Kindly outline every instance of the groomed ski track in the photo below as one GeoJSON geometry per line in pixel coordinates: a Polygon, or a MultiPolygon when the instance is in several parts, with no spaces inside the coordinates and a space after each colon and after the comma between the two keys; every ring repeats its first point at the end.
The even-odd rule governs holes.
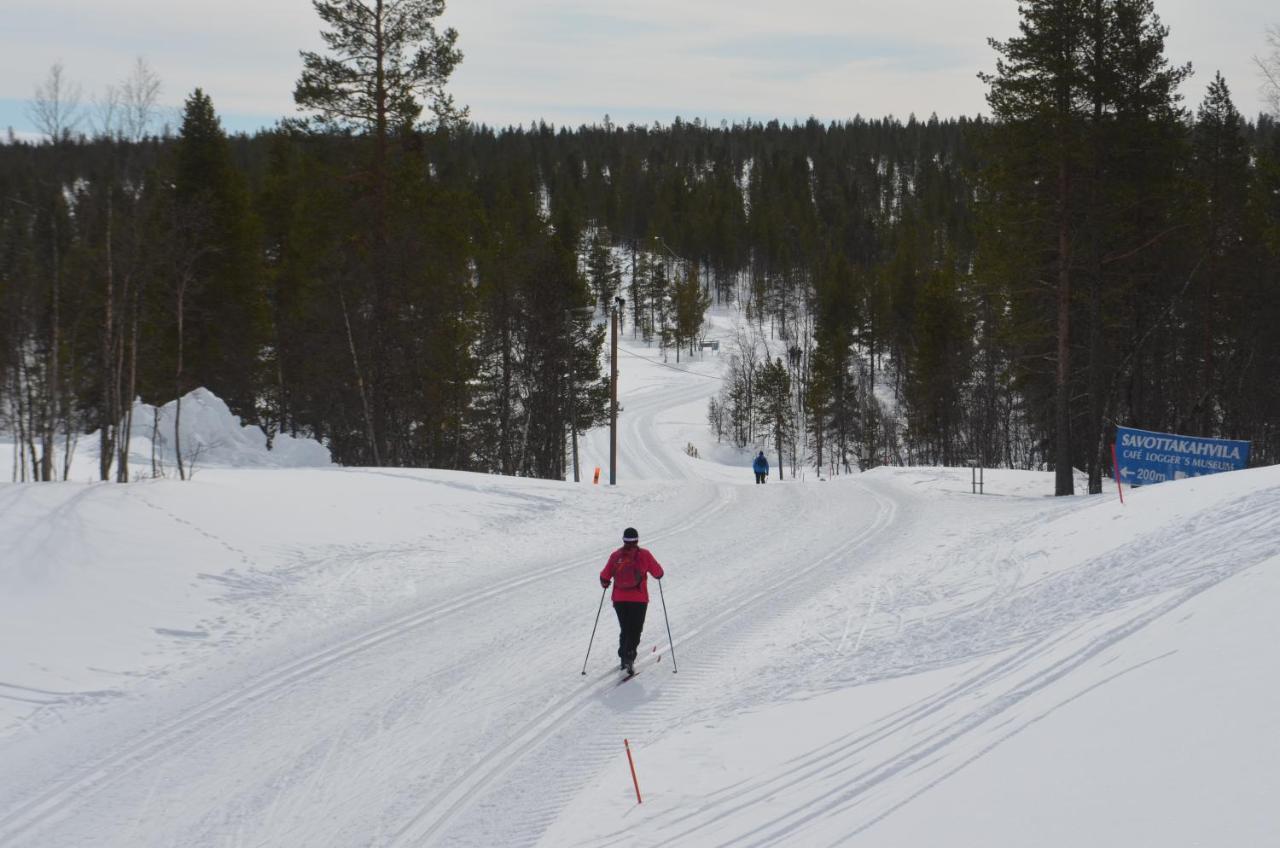
{"type": "MultiPolygon", "coordinates": [[[[259,657],[254,674],[238,681],[234,672],[189,681],[184,692],[142,704],[60,747],[51,734],[13,744],[9,752],[29,765],[27,791],[0,811],[0,845],[128,845],[141,833],[153,844],[514,845],[536,842],[540,828],[618,746],[623,732],[643,739],[722,688],[716,677],[739,672],[751,660],[739,646],[777,610],[796,607],[847,568],[857,550],[894,521],[895,503],[868,491],[859,514],[833,511],[816,492],[778,485],[748,488],[750,474],[692,460],[662,438],[661,416],[684,407],[699,415],[719,384],[708,373],[682,373],[657,362],[657,351],[641,346],[625,354],[623,369],[652,375],[622,399],[620,476],[623,486],[641,484],[659,508],[640,519],[619,513],[608,536],[632,520],[671,573],[665,586],[681,673],[673,673],[656,591],[642,645],[649,678],[613,692],[615,623],[606,602],[586,678],[578,674],[598,595],[590,587],[608,549],[526,550],[518,537],[509,542],[520,567],[478,571],[474,587],[278,662],[259,657]],[[786,528],[802,528],[826,511],[825,526],[842,528],[795,547],[786,528]],[[495,798],[504,811],[497,820],[485,813],[495,798]]],[[[585,474],[597,463],[607,479],[607,433],[594,433],[582,444],[585,474]]],[[[392,469],[354,469],[336,473],[418,476],[416,472],[392,469]]]]}
{"type": "MultiPolygon", "coordinates": [[[[1098,502],[1026,498],[987,516],[969,497],[927,498],[911,486],[940,471],[923,469],[914,477],[862,476],[755,485],[749,468],[690,458],[675,433],[704,418],[707,398],[718,390],[713,363],[662,363],[656,350],[624,344],[618,488],[607,489],[608,432],[592,432],[581,445],[585,480],[599,464],[608,527],[583,527],[554,500],[524,489],[500,557],[465,563],[444,588],[389,606],[384,615],[322,627],[304,644],[272,644],[236,655],[237,661],[155,682],[130,698],[29,736],[0,741],[8,779],[0,783],[0,846],[495,846],[639,844],[619,808],[617,829],[577,841],[554,829],[567,808],[621,751],[624,736],[639,750],[643,785],[645,745],[674,732],[804,691],[820,692],[918,675],[932,683],[822,747],[797,750],[785,769],[740,775],[642,832],[652,845],[745,845],[842,844],[821,826],[834,821],[843,839],[868,830],[1062,706],[1159,658],[1112,663],[1106,652],[1181,605],[1280,551],[1272,517],[1280,512],[1280,487],[1226,503],[1213,518],[1196,518],[1197,543],[1172,556],[1145,536],[1058,573],[1027,577],[1036,535],[1047,524],[1098,502]],[[642,676],[616,687],[616,624],[606,601],[585,677],[580,672],[600,594],[595,576],[623,527],[632,523],[669,573],[663,585],[680,673],[674,674],[656,585],[641,646],[642,676]],[[1105,674],[1063,686],[1061,681],[1101,658],[1105,674]]],[[[503,487],[498,477],[471,482],[405,469],[345,469],[324,473],[393,479],[404,486],[503,487]]],[[[427,550],[392,548],[360,554],[395,564],[432,555],[427,550]]]]}

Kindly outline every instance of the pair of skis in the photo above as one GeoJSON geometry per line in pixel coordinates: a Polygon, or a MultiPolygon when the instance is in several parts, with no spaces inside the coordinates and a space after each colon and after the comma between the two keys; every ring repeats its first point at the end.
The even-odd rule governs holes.
{"type": "MultiPolygon", "coordinates": [[[[591,635],[581,674],[585,676],[587,672],[587,666],[595,634],[598,627],[599,619],[608,585],[606,583],[602,588],[601,597],[591,635]]],[[[668,640],[671,650],[673,674],[677,672],[673,641],[665,604],[665,597],[662,587],[662,581],[660,577],[657,581],[668,636],[668,640]]],[[[620,682],[624,682],[635,676],[634,663],[631,670],[620,682]]],[[[652,649],[656,653],[656,644],[652,649]]],[[[657,662],[662,658],[659,654],[657,662]]]]}
{"type": "MultiPolygon", "coordinates": [[[[616,685],[620,685],[634,678],[640,672],[635,668],[636,664],[634,661],[630,669],[622,668],[623,675],[616,685]]],[[[655,662],[661,662],[662,655],[658,654],[655,662]]],[[[651,653],[656,653],[657,648],[656,645],[651,648],[651,653]]]]}

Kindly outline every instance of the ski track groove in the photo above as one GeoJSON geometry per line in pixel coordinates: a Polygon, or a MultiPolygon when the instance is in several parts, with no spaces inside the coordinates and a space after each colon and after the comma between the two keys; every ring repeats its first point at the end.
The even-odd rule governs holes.
{"type": "MultiPolygon", "coordinates": [[[[452,820],[477,800],[479,795],[516,766],[518,762],[553,734],[562,731],[566,720],[598,701],[584,696],[598,693],[600,678],[596,678],[545,710],[529,722],[509,741],[491,750],[455,781],[453,788],[442,798],[423,810],[392,835],[390,845],[427,845],[440,835],[452,820]]],[[[674,641],[682,645],[698,644],[699,635],[740,619],[743,614],[762,601],[776,599],[780,589],[799,582],[814,572],[843,558],[892,523],[897,511],[896,503],[868,489],[876,500],[877,513],[874,519],[854,537],[803,566],[791,569],[783,576],[733,605],[721,607],[716,613],[684,632],[674,641]]],[[[691,685],[688,675],[663,684],[657,697],[631,723],[637,736],[651,732],[659,726],[658,707],[676,701],[691,685]]],[[[612,742],[601,741],[589,745],[585,756],[576,758],[578,763],[603,761],[614,754],[612,742]]],[[[721,642],[717,648],[699,652],[699,657],[713,658],[732,649],[721,642]]],[[[548,826],[554,819],[554,803],[532,813],[546,817],[548,826]]],[[[656,661],[646,661],[641,668],[647,669],[659,665],[656,661]]]]}
{"type": "MultiPolygon", "coordinates": [[[[1207,590],[1280,552],[1273,516],[1280,513],[1280,489],[1223,503],[1212,517],[1202,516],[1203,540],[1174,554],[1144,552],[1144,538],[1026,584],[1027,559],[1012,558],[1013,545],[1059,510],[1039,508],[999,525],[984,580],[956,579],[946,572],[966,557],[965,543],[939,546],[942,557],[870,587],[869,601],[858,611],[851,605],[834,655],[851,666],[846,676],[830,678],[836,688],[977,662],[957,679],[839,738],[792,757],[769,773],[749,777],[709,794],[697,808],[649,825],[662,844],[715,844],[722,847],[816,844],[815,825],[841,815],[851,826],[839,845],[870,829],[1055,711],[1166,655],[1125,662],[1093,683],[1060,694],[1049,688],[1207,590]],[[904,626],[903,608],[923,585],[932,593],[928,608],[946,600],[923,636],[904,626]],[[765,822],[743,817],[751,808],[771,801],[780,805],[765,822]],[[1123,559],[1141,567],[1112,571],[1108,562],[1123,559]],[[872,624],[875,616],[897,616],[894,625],[872,624]],[[848,817],[865,804],[863,819],[848,817]]],[[[621,750],[617,739],[581,726],[588,711],[618,702],[633,740],[661,734],[674,707],[696,702],[708,679],[698,669],[719,669],[754,632],[744,623],[762,606],[789,609],[811,597],[812,580],[896,526],[907,499],[859,483],[875,503],[875,514],[848,540],[816,536],[792,550],[796,564],[732,597],[710,614],[676,626],[682,654],[698,658],[691,674],[656,677],[668,668],[653,651],[636,664],[647,679],[618,687],[616,668],[590,676],[537,705],[511,735],[479,733],[497,741],[449,778],[447,791],[416,801],[412,784],[379,815],[363,822],[349,813],[329,837],[367,822],[362,845],[482,844],[488,830],[458,831],[482,816],[500,789],[515,788],[514,796],[495,799],[524,814],[493,823],[505,846],[538,842],[589,777],[621,750]],[[574,738],[573,769],[557,769],[532,788],[504,783],[513,771],[568,749],[561,737],[574,738]]],[[[452,616],[463,615],[533,582],[595,566],[601,558],[588,554],[563,564],[402,613],[252,676],[241,685],[112,746],[32,791],[27,799],[0,814],[0,846],[39,835],[84,803],[150,765],[179,760],[185,747],[230,727],[256,705],[299,693],[307,683],[452,616]]],[[[642,479],[687,480],[696,490],[684,517],[646,538],[658,542],[713,523],[743,495],[744,486],[703,479],[679,446],[663,446],[657,416],[707,396],[700,384],[657,391],[650,385],[632,395],[619,423],[627,449],[618,469],[642,479]]],[[[313,788],[327,782],[331,760],[349,738],[366,739],[351,720],[335,735],[312,741],[305,758],[317,764],[279,775],[265,794],[210,809],[184,827],[205,843],[243,845],[255,814],[268,822],[257,844],[275,844],[285,828],[301,841],[311,792],[285,792],[296,779],[313,788]]],[[[369,722],[387,727],[408,711],[467,706],[465,688],[432,699],[426,679],[455,672],[447,665],[418,680],[411,699],[390,703],[369,722]]],[[[472,491],[499,492],[539,510],[554,501],[532,493],[427,479],[389,469],[345,469],[472,491]]],[[[26,541],[63,530],[81,500],[99,489],[90,486],[49,511],[22,533],[26,541]]],[[[136,492],[136,498],[249,563],[247,554],[136,492]]],[[[138,832],[159,786],[159,771],[127,826],[138,832]]],[[[635,833],[621,828],[591,845],[626,843],[635,833]]],[[[659,625],[648,643],[665,643],[666,629],[659,625]]],[[[810,504],[799,497],[784,502],[794,512],[810,504]]],[[[769,532],[753,526],[741,545],[769,532]]],[[[399,553],[422,556],[427,548],[415,544],[399,553]]],[[[20,488],[4,508],[32,495],[20,488]]],[[[408,783],[429,786],[422,775],[408,783]]]]}
{"type": "MultiPolygon", "coordinates": [[[[588,555],[542,572],[534,573],[496,587],[480,588],[422,610],[410,612],[261,675],[240,688],[230,691],[78,769],[75,774],[0,815],[0,845],[9,845],[25,833],[56,821],[73,806],[187,742],[194,735],[234,719],[243,708],[288,691],[332,666],[384,643],[411,635],[415,630],[490,601],[515,588],[559,574],[578,570],[597,563],[598,556],[588,555]]],[[[733,502],[715,487],[708,485],[706,490],[716,498],[710,509],[690,510],[688,518],[652,535],[655,540],[677,535],[713,519],[733,502]]]]}
{"type": "MultiPolygon", "coordinates": [[[[697,810],[673,820],[661,829],[664,844],[681,844],[783,792],[816,784],[840,787],[834,791],[808,793],[811,799],[764,824],[716,843],[717,848],[794,844],[804,826],[858,806],[869,792],[894,777],[937,757],[1091,660],[1219,583],[1280,552],[1280,540],[1261,518],[1280,510],[1279,490],[1259,503],[1254,495],[1226,505],[1213,522],[1226,548],[1259,551],[1247,562],[1197,568],[1210,544],[1193,545],[1161,570],[1169,577],[1163,582],[1149,581],[1149,593],[1139,609],[1055,660],[1045,660],[1059,648],[1081,639],[1081,632],[1094,623],[1086,617],[1066,628],[1049,625],[1013,654],[842,740],[789,761],[779,774],[732,787],[697,810]],[[920,726],[970,697],[1004,682],[1007,693],[936,727],[920,726]],[[884,740],[915,729],[920,740],[883,760],[865,766],[859,758],[884,740]],[[1224,522],[1222,513],[1237,512],[1224,522]]],[[[844,838],[851,838],[870,828],[1054,711],[1096,689],[1168,654],[1133,664],[1019,723],[1017,714],[1008,716],[1004,724],[1018,723],[919,788],[870,817],[844,838]]],[[[1143,556],[1144,538],[1082,564],[1069,573],[1047,578],[1037,583],[1083,581],[1082,573],[1106,569],[1106,562],[1127,551],[1155,566],[1168,551],[1143,556]]],[[[974,605],[955,610],[948,617],[973,616],[974,605]]],[[[1054,587],[1046,585],[1040,594],[1052,595],[1054,587]]]]}
{"type": "MultiPolygon", "coordinates": [[[[599,692],[599,683],[618,673],[612,670],[576,688],[569,696],[555,701],[522,727],[516,736],[497,748],[492,749],[455,780],[453,787],[442,799],[435,801],[390,836],[390,845],[405,844],[405,839],[412,839],[412,844],[425,844],[454,818],[477,800],[476,796],[515,767],[517,761],[537,748],[560,729],[565,720],[596,702],[588,696],[599,692]],[[450,805],[423,829],[422,818],[443,803],[450,805]]],[[[675,452],[660,449],[656,438],[657,428],[653,421],[657,413],[705,397],[705,387],[696,385],[682,392],[678,403],[672,403],[669,395],[655,398],[643,397],[635,405],[634,414],[620,416],[625,443],[639,448],[640,464],[648,469],[659,468],[671,479],[692,479],[696,476],[675,452]]],[[[532,815],[547,826],[555,820],[554,807],[545,807],[532,815]]],[[[718,486],[725,495],[735,498],[740,494],[740,486],[718,486]]],[[[694,630],[675,640],[683,643],[694,636],[694,630]]],[[[640,668],[657,665],[656,660],[646,660],[640,668]]],[[[603,746],[593,761],[603,760],[605,750],[603,746]]]]}

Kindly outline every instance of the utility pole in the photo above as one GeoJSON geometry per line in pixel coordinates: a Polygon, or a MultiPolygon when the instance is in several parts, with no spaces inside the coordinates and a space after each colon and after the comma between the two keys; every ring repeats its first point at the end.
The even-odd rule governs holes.
{"type": "MultiPolygon", "coordinates": [[[[571,425],[573,436],[573,482],[580,482],[577,479],[577,420],[576,417],[571,425]]],[[[573,411],[577,412],[577,401],[573,402],[573,411]]],[[[570,383],[572,387],[572,378],[570,378],[570,383]]]]}
{"type": "Polygon", "coordinates": [[[575,361],[574,353],[579,339],[576,333],[574,319],[589,320],[594,314],[594,307],[589,306],[565,309],[564,313],[568,321],[566,336],[570,341],[570,346],[567,364],[568,369],[570,422],[572,446],[573,478],[575,483],[580,482],[577,422],[577,411],[575,361]]]}
{"type": "Polygon", "coordinates": [[[618,402],[617,398],[618,362],[617,356],[619,315],[625,304],[625,299],[615,296],[613,308],[611,312],[611,366],[610,389],[611,394],[610,407],[610,447],[609,470],[609,485],[616,485],[617,437],[617,422],[618,402]]]}
{"type": "Polygon", "coordinates": [[[576,406],[577,408],[574,375],[571,368],[570,376],[571,429],[573,472],[573,481],[576,483],[580,482],[578,444],[578,438],[576,424],[576,406]]]}

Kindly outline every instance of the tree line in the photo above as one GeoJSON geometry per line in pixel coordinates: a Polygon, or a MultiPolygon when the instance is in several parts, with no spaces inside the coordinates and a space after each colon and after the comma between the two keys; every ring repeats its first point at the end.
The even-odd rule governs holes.
{"type": "Polygon", "coordinates": [[[709,304],[736,304],[751,326],[724,350],[727,382],[708,413],[718,437],[783,453],[788,463],[840,474],[871,463],[963,463],[1058,469],[1060,494],[1080,467],[1099,489],[1114,424],[1253,440],[1255,463],[1280,458],[1280,333],[1280,133],[1271,117],[1244,120],[1218,76],[1192,111],[1176,95],[1190,69],[1164,57],[1164,29],[1147,0],[1040,0],[1024,3],[1020,34],[992,44],[996,71],[986,76],[991,117],[704,124],[547,126],[493,128],[469,122],[443,88],[460,57],[453,33],[432,28],[441,3],[366,4],[318,1],[329,51],[305,55],[295,98],[311,117],[251,135],[227,135],[206,91],[191,92],[175,134],[56,133],[48,143],[0,145],[0,416],[22,446],[20,473],[51,480],[78,434],[100,431],[103,478],[130,478],[123,442],[132,397],[164,402],[202,384],[263,430],[322,438],[339,463],[428,466],[553,477],[565,475],[568,439],[608,416],[602,320],[621,297],[625,330],[679,355],[695,347],[709,304]]]}

